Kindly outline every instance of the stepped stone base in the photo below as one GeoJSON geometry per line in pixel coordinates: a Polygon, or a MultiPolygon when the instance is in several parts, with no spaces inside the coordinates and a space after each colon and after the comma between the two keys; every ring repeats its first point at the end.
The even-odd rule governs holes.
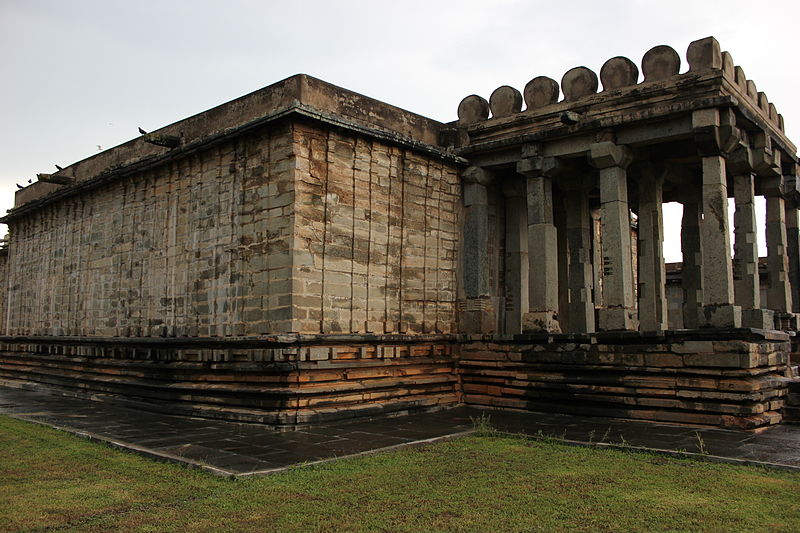
{"type": "Polygon", "coordinates": [[[71,395],[86,397],[111,397],[148,409],[180,414],[266,424],[280,428],[346,418],[395,414],[446,407],[459,403],[451,343],[440,342],[304,345],[274,344],[267,348],[252,348],[252,344],[270,346],[268,342],[232,340],[225,342],[197,339],[159,343],[157,338],[142,344],[120,339],[62,341],[57,343],[5,342],[0,346],[0,383],[10,386],[47,388],[71,395]]]}
{"type": "Polygon", "coordinates": [[[459,366],[465,403],[479,406],[568,413],[752,429],[779,423],[787,390],[785,376],[789,351],[789,337],[782,333],[759,330],[734,329],[667,332],[663,335],[649,336],[633,333],[535,337],[516,336],[512,339],[484,338],[460,345],[459,366]]]}
{"type": "Polygon", "coordinates": [[[746,329],[680,331],[653,336],[633,332],[584,335],[548,334],[505,336],[321,336],[213,339],[174,339],[0,338],[0,384],[22,387],[42,387],[82,397],[114,397],[144,408],[172,413],[266,424],[281,429],[345,418],[366,417],[437,409],[461,404],[534,411],[558,412],[751,429],[781,422],[789,382],[785,376],[790,350],[789,336],[781,332],[746,329]]]}

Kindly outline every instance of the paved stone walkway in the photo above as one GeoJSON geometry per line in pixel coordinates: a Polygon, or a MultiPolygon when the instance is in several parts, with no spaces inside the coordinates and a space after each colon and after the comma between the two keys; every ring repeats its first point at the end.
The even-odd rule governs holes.
{"type": "Polygon", "coordinates": [[[766,464],[783,468],[800,470],[800,426],[782,425],[758,433],[557,414],[503,412],[461,407],[443,411],[374,420],[350,421],[326,424],[295,431],[279,432],[256,425],[183,417],[143,411],[109,401],[95,401],[9,388],[0,386],[0,414],[53,426],[73,433],[149,456],[177,462],[182,462],[224,475],[249,475],[273,472],[301,463],[312,463],[462,435],[474,429],[473,419],[488,417],[491,425],[502,431],[562,439],[577,445],[616,446],[662,450],[667,453],[694,455],[701,459],[766,464]]]}

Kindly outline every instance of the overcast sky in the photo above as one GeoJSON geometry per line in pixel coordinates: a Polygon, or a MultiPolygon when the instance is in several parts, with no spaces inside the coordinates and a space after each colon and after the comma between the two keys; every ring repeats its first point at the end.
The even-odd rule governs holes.
{"type": "MultiPolygon", "coordinates": [[[[684,58],[688,43],[712,34],[783,114],[789,138],[800,140],[800,105],[797,90],[800,74],[795,56],[800,3],[789,1],[586,1],[401,1],[224,1],[0,0],[0,214],[12,206],[15,188],[40,172],[50,172],[137,136],[137,127],[155,129],[301,72],[441,121],[454,121],[459,100],[474,92],[487,98],[496,87],[506,84],[522,89],[537,74],[559,79],[568,69],[582,64],[598,72],[605,60],[623,54],[639,65],[643,54],[654,45],[669,44],[684,58]]],[[[680,260],[674,213],[667,220],[667,260],[680,260]]]]}

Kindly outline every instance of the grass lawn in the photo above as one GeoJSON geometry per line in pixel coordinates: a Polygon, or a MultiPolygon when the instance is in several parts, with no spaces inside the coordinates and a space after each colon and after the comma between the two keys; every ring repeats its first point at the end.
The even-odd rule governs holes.
{"type": "Polygon", "coordinates": [[[172,465],[158,463],[36,425],[0,416],[0,531],[137,531],[170,532],[220,531],[269,532],[368,531],[372,532],[441,531],[481,532],[582,531],[800,531],[800,474],[710,464],[608,450],[594,450],[512,438],[474,437],[313,467],[295,469],[270,477],[230,480],[172,465]]]}

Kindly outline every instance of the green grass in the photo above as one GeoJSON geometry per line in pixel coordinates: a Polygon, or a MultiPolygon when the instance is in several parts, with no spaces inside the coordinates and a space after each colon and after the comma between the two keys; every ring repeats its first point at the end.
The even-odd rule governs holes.
{"type": "Polygon", "coordinates": [[[384,454],[295,469],[269,477],[229,480],[172,465],[157,463],[32,424],[0,416],[0,531],[118,531],[187,532],[204,531],[370,532],[443,531],[484,532],[507,531],[800,531],[800,474],[696,462],[609,450],[596,450],[504,437],[472,437],[384,454]]]}

